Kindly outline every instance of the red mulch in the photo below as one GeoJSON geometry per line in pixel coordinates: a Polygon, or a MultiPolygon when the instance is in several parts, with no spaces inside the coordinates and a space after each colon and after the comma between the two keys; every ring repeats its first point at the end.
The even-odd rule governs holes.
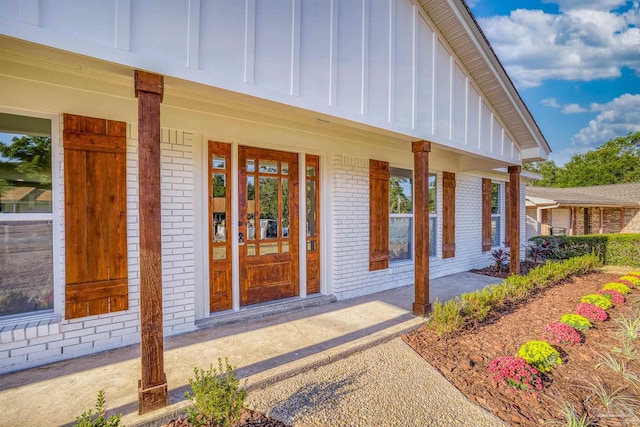
{"type": "MultiPolygon", "coordinates": [[[[536,397],[524,397],[518,392],[500,389],[493,385],[486,369],[494,358],[502,356],[516,356],[519,347],[527,341],[541,338],[541,332],[548,323],[559,320],[563,314],[571,313],[583,295],[596,292],[607,282],[617,280],[621,275],[601,272],[572,278],[539,293],[525,303],[495,315],[480,326],[449,338],[440,338],[423,326],[402,338],[469,398],[494,413],[509,424],[515,426],[538,426],[549,420],[562,419],[558,403],[561,398],[573,404],[579,412],[584,411],[601,426],[640,426],[640,419],[632,413],[622,413],[618,410],[607,411],[594,396],[589,398],[590,391],[581,387],[583,380],[592,380],[596,376],[614,390],[619,387],[625,387],[624,393],[633,397],[636,402],[640,402],[640,388],[631,386],[622,379],[621,375],[605,367],[595,368],[602,354],[609,353],[613,345],[621,345],[613,333],[616,323],[611,320],[595,323],[595,327],[585,332],[583,343],[572,347],[568,346],[557,347],[562,356],[563,364],[544,377],[544,390],[536,397]]],[[[607,311],[612,319],[630,315],[630,309],[635,298],[635,308],[639,307],[638,299],[639,289],[626,296],[628,301],[607,311]]],[[[640,360],[628,361],[628,370],[640,376],[640,360]]],[[[627,360],[619,354],[610,353],[620,360],[627,360]]],[[[640,347],[637,340],[634,347],[640,352],[640,347]]]]}

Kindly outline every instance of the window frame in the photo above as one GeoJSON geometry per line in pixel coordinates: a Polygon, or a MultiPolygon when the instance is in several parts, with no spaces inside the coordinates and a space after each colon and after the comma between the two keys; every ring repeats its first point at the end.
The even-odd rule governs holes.
{"type": "Polygon", "coordinates": [[[62,216],[59,205],[64,202],[60,196],[61,139],[60,135],[61,123],[61,114],[53,114],[34,111],[0,107],[0,113],[50,120],[51,154],[51,213],[8,213],[0,212],[0,222],[28,222],[49,221],[52,226],[51,236],[52,246],[52,267],[53,303],[50,309],[0,316],[0,326],[24,323],[33,319],[59,319],[63,300],[62,294],[63,290],[60,285],[64,267],[63,255],[62,238],[62,216]]]}
{"type": "MultiPolygon", "coordinates": [[[[410,228],[408,234],[408,249],[409,253],[407,258],[395,259],[392,256],[390,248],[389,251],[389,264],[396,264],[406,262],[413,262],[415,255],[415,237],[414,200],[414,183],[413,170],[397,167],[389,167],[389,183],[391,182],[391,178],[394,177],[409,179],[411,184],[411,213],[392,213],[391,205],[389,211],[389,233],[391,232],[391,222],[392,218],[396,218],[401,219],[405,218],[410,219],[410,228]]],[[[391,245],[391,236],[389,235],[389,249],[391,245]]],[[[389,193],[389,198],[392,196],[389,193]]],[[[388,201],[391,204],[391,200],[388,201]]]]}

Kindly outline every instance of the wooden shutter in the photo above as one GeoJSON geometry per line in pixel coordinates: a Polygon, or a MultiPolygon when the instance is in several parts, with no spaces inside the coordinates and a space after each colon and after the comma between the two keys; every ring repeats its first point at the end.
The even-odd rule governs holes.
{"type": "Polygon", "coordinates": [[[442,217],[443,225],[443,236],[442,249],[443,251],[442,258],[451,258],[455,256],[455,190],[456,182],[454,173],[447,172],[443,172],[443,213],[442,217]]]}
{"type": "Polygon", "coordinates": [[[491,250],[491,206],[492,202],[491,197],[492,183],[490,179],[483,178],[482,181],[482,251],[487,251],[491,250]]]}
{"type": "Polygon", "coordinates": [[[389,262],[389,180],[390,176],[389,163],[382,161],[370,160],[370,183],[369,187],[370,193],[370,237],[369,270],[372,271],[388,268],[389,262]]]}
{"type": "Polygon", "coordinates": [[[510,247],[511,214],[510,209],[510,203],[511,196],[510,187],[511,187],[510,183],[505,183],[505,205],[506,209],[505,222],[505,230],[506,228],[505,237],[505,242],[504,240],[505,247],[510,247]]]}
{"type": "Polygon", "coordinates": [[[64,153],[65,221],[65,318],[70,319],[128,309],[126,185],[126,123],[65,114],[63,139],[64,153]]]}

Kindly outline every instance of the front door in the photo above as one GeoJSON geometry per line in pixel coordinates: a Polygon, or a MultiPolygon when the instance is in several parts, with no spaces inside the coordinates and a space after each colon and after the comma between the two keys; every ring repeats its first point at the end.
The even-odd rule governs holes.
{"type": "Polygon", "coordinates": [[[240,300],[241,306],[299,295],[298,254],[298,155],[291,153],[239,146],[239,220],[240,300]]]}

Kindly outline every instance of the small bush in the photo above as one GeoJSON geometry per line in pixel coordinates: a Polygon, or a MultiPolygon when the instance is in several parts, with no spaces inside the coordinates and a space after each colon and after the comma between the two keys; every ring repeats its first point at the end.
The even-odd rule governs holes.
{"type": "Polygon", "coordinates": [[[625,299],[623,295],[619,292],[612,289],[606,289],[598,291],[598,294],[602,295],[609,299],[610,299],[613,304],[621,304],[625,302],[625,299]]]}
{"type": "Polygon", "coordinates": [[[590,303],[583,302],[578,304],[574,310],[576,314],[583,316],[591,321],[604,321],[608,319],[608,314],[604,309],[600,307],[590,303]]]}
{"type": "Polygon", "coordinates": [[[461,310],[463,316],[468,317],[473,321],[479,323],[484,321],[491,309],[497,306],[503,298],[503,293],[500,289],[499,285],[494,286],[488,286],[481,290],[462,294],[460,298],[461,310]]]}
{"type": "Polygon", "coordinates": [[[624,284],[616,282],[608,282],[603,286],[602,290],[612,289],[624,295],[628,294],[630,291],[630,287],[624,284]]]}
{"type": "Polygon", "coordinates": [[[441,303],[436,299],[433,305],[432,311],[426,324],[427,328],[434,331],[440,337],[452,334],[461,328],[463,324],[463,319],[458,298],[441,303]]]}
{"type": "Polygon", "coordinates": [[[561,317],[560,322],[564,323],[570,326],[579,331],[585,331],[592,327],[591,323],[586,317],[576,314],[566,314],[561,317]]]}
{"type": "Polygon", "coordinates": [[[212,425],[228,427],[240,418],[245,398],[247,393],[245,389],[240,387],[240,381],[236,378],[235,368],[231,366],[225,357],[225,365],[223,370],[222,358],[218,358],[218,369],[214,368],[212,363],[207,371],[194,368],[195,379],[190,378],[189,382],[192,392],[186,392],[185,397],[193,402],[193,406],[188,408],[189,422],[196,426],[208,426],[212,425]]]}
{"type": "Polygon", "coordinates": [[[106,418],[106,404],[105,393],[102,388],[98,393],[95,409],[96,409],[95,414],[91,408],[76,418],[76,423],[73,427],[120,427],[122,414],[112,415],[108,418],[106,418]]]}
{"type": "Polygon", "coordinates": [[[631,283],[630,287],[633,288],[640,287],[640,278],[636,276],[632,275],[625,275],[619,278],[622,282],[623,280],[631,283]]]}
{"type": "Polygon", "coordinates": [[[599,307],[606,310],[612,307],[613,303],[609,299],[604,296],[597,294],[591,294],[583,296],[579,301],[583,303],[588,303],[599,307]]]}
{"type": "Polygon", "coordinates": [[[535,395],[537,391],[542,390],[542,380],[537,370],[529,365],[523,358],[508,356],[506,357],[498,357],[491,362],[487,370],[491,375],[492,380],[495,384],[504,389],[511,389],[535,395]]]}
{"type": "Polygon", "coordinates": [[[544,341],[537,341],[533,340],[526,343],[521,346],[518,352],[518,356],[522,358],[530,365],[543,373],[550,372],[554,366],[562,364],[562,360],[559,353],[550,345],[544,341]]]}
{"type": "Polygon", "coordinates": [[[542,334],[542,338],[549,343],[555,345],[573,345],[581,342],[582,339],[579,333],[573,327],[561,322],[552,322],[545,327],[542,334]]]}

